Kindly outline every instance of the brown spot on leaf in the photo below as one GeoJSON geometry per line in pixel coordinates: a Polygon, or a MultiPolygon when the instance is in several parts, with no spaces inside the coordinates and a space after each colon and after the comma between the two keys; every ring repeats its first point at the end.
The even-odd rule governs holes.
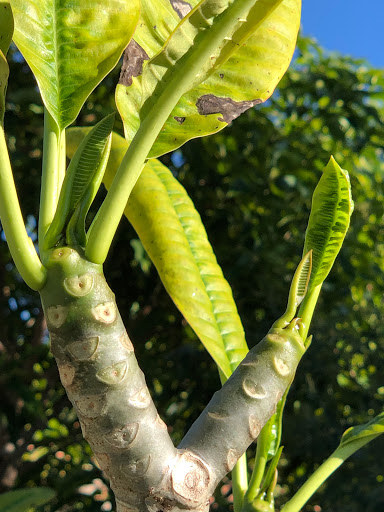
{"type": "Polygon", "coordinates": [[[143,67],[143,63],[145,60],[149,60],[149,57],[145,51],[137,42],[132,39],[124,51],[123,62],[121,70],[119,79],[119,83],[126,86],[130,86],[132,83],[132,78],[138,76],[142,74],[143,67]]]}
{"type": "Polygon", "coordinates": [[[250,108],[263,102],[259,99],[248,101],[236,101],[228,97],[226,98],[216,96],[212,94],[202,95],[197,101],[196,105],[199,115],[222,114],[222,118],[218,118],[219,121],[229,123],[250,108]]]}
{"type": "Polygon", "coordinates": [[[171,5],[179,17],[181,19],[187,15],[192,9],[191,5],[187,2],[183,0],[170,0],[171,5]]]}
{"type": "Polygon", "coordinates": [[[186,118],[184,117],[174,116],[174,118],[179,124],[183,124],[186,118]]]}

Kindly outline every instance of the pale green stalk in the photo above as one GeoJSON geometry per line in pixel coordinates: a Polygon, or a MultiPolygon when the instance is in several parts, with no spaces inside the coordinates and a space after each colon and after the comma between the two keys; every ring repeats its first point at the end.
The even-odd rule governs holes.
{"type": "Polygon", "coordinates": [[[247,456],[245,452],[239,459],[231,473],[234,512],[239,512],[242,508],[245,494],[247,490],[248,486],[247,456]]]}
{"type": "Polygon", "coordinates": [[[305,340],[308,335],[309,328],[321,289],[322,283],[311,290],[306,296],[300,306],[297,317],[301,318],[301,322],[299,330],[301,336],[305,340]]]}
{"type": "Polygon", "coordinates": [[[348,458],[355,452],[363,446],[378,436],[371,436],[362,439],[358,442],[350,443],[343,447],[337,449],[310,477],[293,497],[293,498],[284,505],[280,512],[299,512],[308,500],[318,489],[329,476],[348,458]]]}
{"type": "Polygon", "coordinates": [[[10,251],[16,266],[20,274],[29,287],[35,290],[40,290],[44,285],[46,278],[46,271],[39,258],[33,243],[26,231],[22,215],[14,181],[10,162],[3,128],[0,123],[0,217],[10,251]]]}
{"type": "Polygon", "coordinates": [[[234,25],[251,7],[256,0],[236,0],[221,16],[220,22],[210,28],[202,41],[189,51],[188,59],[184,61],[188,64],[176,66],[170,75],[166,85],[159,96],[158,100],[143,121],[121,163],[111,187],[89,230],[86,249],[86,258],[96,263],[103,263],[106,258],[113,238],[125,208],[129,196],[141,172],[147,156],[161,129],[182,95],[189,90],[194,79],[201,69],[203,64],[209,59],[214,49],[222,42],[234,25]]]}
{"type": "Polygon", "coordinates": [[[247,502],[252,503],[258,495],[262,482],[264,475],[267,462],[265,443],[268,439],[270,435],[270,429],[266,430],[265,426],[261,431],[257,441],[256,455],[255,458],[254,467],[247,492],[246,497],[247,502]]]}
{"type": "Polygon", "coordinates": [[[39,233],[39,242],[40,252],[42,252],[44,238],[47,232],[55,214],[62,180],[62,158],[60,158],[62,144],[66,142],[61,131],[49,112],[45,108],[44,121],[44,136],[43,155],[42,176],[40,200],[39,225],[38,231],[39,233]]]}

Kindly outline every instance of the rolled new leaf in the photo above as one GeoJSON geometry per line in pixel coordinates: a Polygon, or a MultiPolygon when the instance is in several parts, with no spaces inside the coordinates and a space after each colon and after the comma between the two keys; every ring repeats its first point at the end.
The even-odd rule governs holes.
{"type": "MultiPolygon", "coordinates": [[[[51,225],[44,240],[44,249],[50,249],[56,245],[60,239],[65,237],[65,231],[73,213],[81,206],[77,213],[77,217],[84,219],[100,185],[108,160],[111,144],[111,134],[114,122],[114,113],[107,116],[92,128],[83,140],[74,154],[68,167],[59,197],[57,209],[51,225]]],[[[77,243],[83,245],[85,241],[84,224],[81,233],[80,224],[77,235],[77,243]]]]}
{"type": "Polygon", "coordinates": [[[177,453],[171,441],[165,424],[159,417],[134,354],[134,350],[117,309],[114,295],[106,283],[101,266],[89,262],[82,257],[81,249],[62,247],[52,251],[46,265],[48,275],[46,284],[40,293],[51,339],[51,349],[57,362],[61,380],[78,415],[84,437],[89,443],[102,469],[109,479],[119,505],[118,510],[122,512],[130,510],[147,510],[145,500],[169,472],[169,468],[175,464],[177,453]]]}
{"type": "Polygon", "coordinates": [[[313,251],[312,268],[309,286],[309,291],[320,285],[325,279],[330,271],[339,252],[348,229],[353,208],[350,183],[348,172],[340,167],[332,156],[325,169],[313,194],[311,210],[306,233],[303,255],[311,250],[313,251]]]}
{"type": "Polygon", "coordinates": [[[186,449],[201,458],[213,472],[208,487],[208,493],[213,491],[217,484],[233,467],[239,458],[258,435],[262,428],[273,414],[285,391],[292,381],[298,364],[305,350],[303,342],[297,330],[296,319],[285,329],[276,328],[271,330],[263,340],[251,350],[222,388],[214,394],[212,399],[180,443],[179,449],[186,449]]]}

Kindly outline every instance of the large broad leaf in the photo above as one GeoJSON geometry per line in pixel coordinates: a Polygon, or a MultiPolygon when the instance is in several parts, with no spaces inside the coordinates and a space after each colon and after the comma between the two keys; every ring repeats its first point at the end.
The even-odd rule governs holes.
{"type": "MultiPolygon", "coordinates": [[[[221,129],[247,109],[266,100],[271,94],[287,68],[293,53],[300,21],[301,0],[261,0],[229,2],[227,11],[211,17],[209,29],[201,30],[201,11],[211,0],[205,0],[190,12],[173,31],[158,54],[152,57],[152,53],[157,51],[169,25],[171,31],[178,18],[177,9],[173,12],[160,1],[163,17],[159,30],[149,27],[153,20],[150,14],[140,23],[135,38],[126,51],[121,77],[121,82],[116,91],[116,102],[124,123],[126,138],[131,141],[140,126],[155,110],[161,97],[177,93],[181,99],[175,98],[173,110],[167,113],[160,133],[150,153],[151,157],[158,156],[178,147],[191,138],[211,134],[221,129]],[[228,25],[227,33],[222,33],[222,40],[217,39],[211,49],[208,59],[202,59],[196,67],[199,45],[207,45],[211,34],[220,24],[231,9],[240,8],[241,4],[248,5],[241,16],[232,16],[237,22],[228,25]],[[186,85],[180,85],[183,79],[186,85]]],[[[152,5],[153,1],[144,0],[143,18],[152,5]]],[[[170,2],[179,7],[179,14],[183,13],[182,8],[187,10],[186,2],[170,2]]]]}
{"type": "Polygon", "coordinates": [[[32,488],[30,489],[23,489],[7,492],[0,495],[0,510],[6,512],[25,512],[31,508],[29,507],[35,507],[43,505],[49,501],[55,496],[55,492],[48,488],[32,488]]]}
{"type": "MultiPolygon", "coordinates": [[[[196,333],[225,376],[229,376],[248,351],[241,322],[233,298],[230,286],[224,277],[213,252],[200,218],[185,190],[177,181],[169,170],[157,160],[151,160],[146,165],[132,192],[126,208],[125,213],[137,232],[144,246],[155,265],[165,287],[177,306],[196,333]]],[[[112,147],[109,161],[104,177],[104,183],[108,189],[127,149],[128,143],[121,137],[113,133],[112,147]]],[[[72,127],[67,134],[67,152],[70,157],[87,130],[72,127]]]]}
{"type": "Polygon", "coordinates": [[[319,285],[324,281],[332,267],[336,257],[340,249],[348,229],[353,208],[349,176],[347,171],[341,169],[335,160],[331,158],[323,173],[313,195],[311,212],[305,237],[304,254],[313,249],[312,271],[309,286],[310,290],[319,285]]]}
{"type": "Polygon", "coordinates": [[[15,29],[14,40],[35,75],[46,107],[60,128],[64,128],[73,122],[87,97],[100,81],[113,69],[131,38],[138,19],[140,4],[139,0],[60,0],[11,0],[15,21],[15,29]]]}

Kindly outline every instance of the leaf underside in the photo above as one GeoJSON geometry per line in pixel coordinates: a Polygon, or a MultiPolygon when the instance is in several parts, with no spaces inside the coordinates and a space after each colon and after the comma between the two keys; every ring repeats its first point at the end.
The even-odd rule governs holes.
{"type": "Polygon", "coordinates": [[[107,2],[100,0],[36,0],[26,3],[22,0],[10,0],[15,20],[15,29],[14,40],[35,75],[45,105],[59,127],[63,129],[74,121],[86,99],[99,82],[114,68],[131,37],[137,22],[140,8],[140,0],[111,0],[107,2]]]}
{"type": "MultiPolygon", "coordinates": [[[[184,144],[187,140],[217,132],[249,108],[268,99],[288,67],[294,50],[300,21],[301,0],[283,0],[276,8],[277,0],[259,0],[229,38],[212,57],[212,62],[205,64],[192,89],[182,96],[164,125],[150,153],[150,157],[160,156],[184,144]]],[[[116,89],[116,102],[124,123],[126,139],[131,141],[148,111],[152,109],[162,89],[158,87],[157,81],[164,76],[170,63],[166,61],[167,46],[172,45],[173,38],[177,41],[181,38],[178,31],[187,29],[187,19],[182,20],[180,28],[175,26],[180,21],[178,13],[167,6],[165,1],[160,2],[160,15],[164,17],[156,24],[151,14],[154,4],[153,0],[144,0],[142,17],[134,37],[136,41],[128,47],[122,72],[122,83],[116,89]]],[[[190,6],[195,7],[197,2],[192,2],[190,6]]]]}
{"type": "MultiPolygon", "coordinates": [[[[200,218],[185,190],[177,181],[169,170],[157,160],[149,160],[133,190],[125,210],[125,214],[137,232],[145,248],[156,267],[164,285],[173,300],[226,377],[230,375],[248,351],[242,326],[229,284],[225,279],[215,257],[200,218]]],[[[127,148],[127,142],[114,132],[110,157],[103,181],[108,189],[127,148]]],[[[80,128],[68,129],[67,138],[67,152],[69,156],[73,155],[76,146],[88,130],[80,128]]]]}
{"type": "Polygon", "coordinates": [[[311,211],[305,238],[304,254],[313,249],[313,256],[312,269],[309,287],[311,289],[319,285],[324,281],[332,267],[336,257],[340,249],[348,229],[353,208],[350,184],[348,173],[339,166],[332,157],[323,173],[313,195],[311,211]]]}
{"type": "Polygon", "coordinates": [[[341,439],[340,443],[339,448],[346,446],[347,444],[356,443],[365,438],[373,437],[373,438],[384,433],[384,412],[382,412],[367,423],[365,424],[352,427],[345,431],[341,439]]]}

